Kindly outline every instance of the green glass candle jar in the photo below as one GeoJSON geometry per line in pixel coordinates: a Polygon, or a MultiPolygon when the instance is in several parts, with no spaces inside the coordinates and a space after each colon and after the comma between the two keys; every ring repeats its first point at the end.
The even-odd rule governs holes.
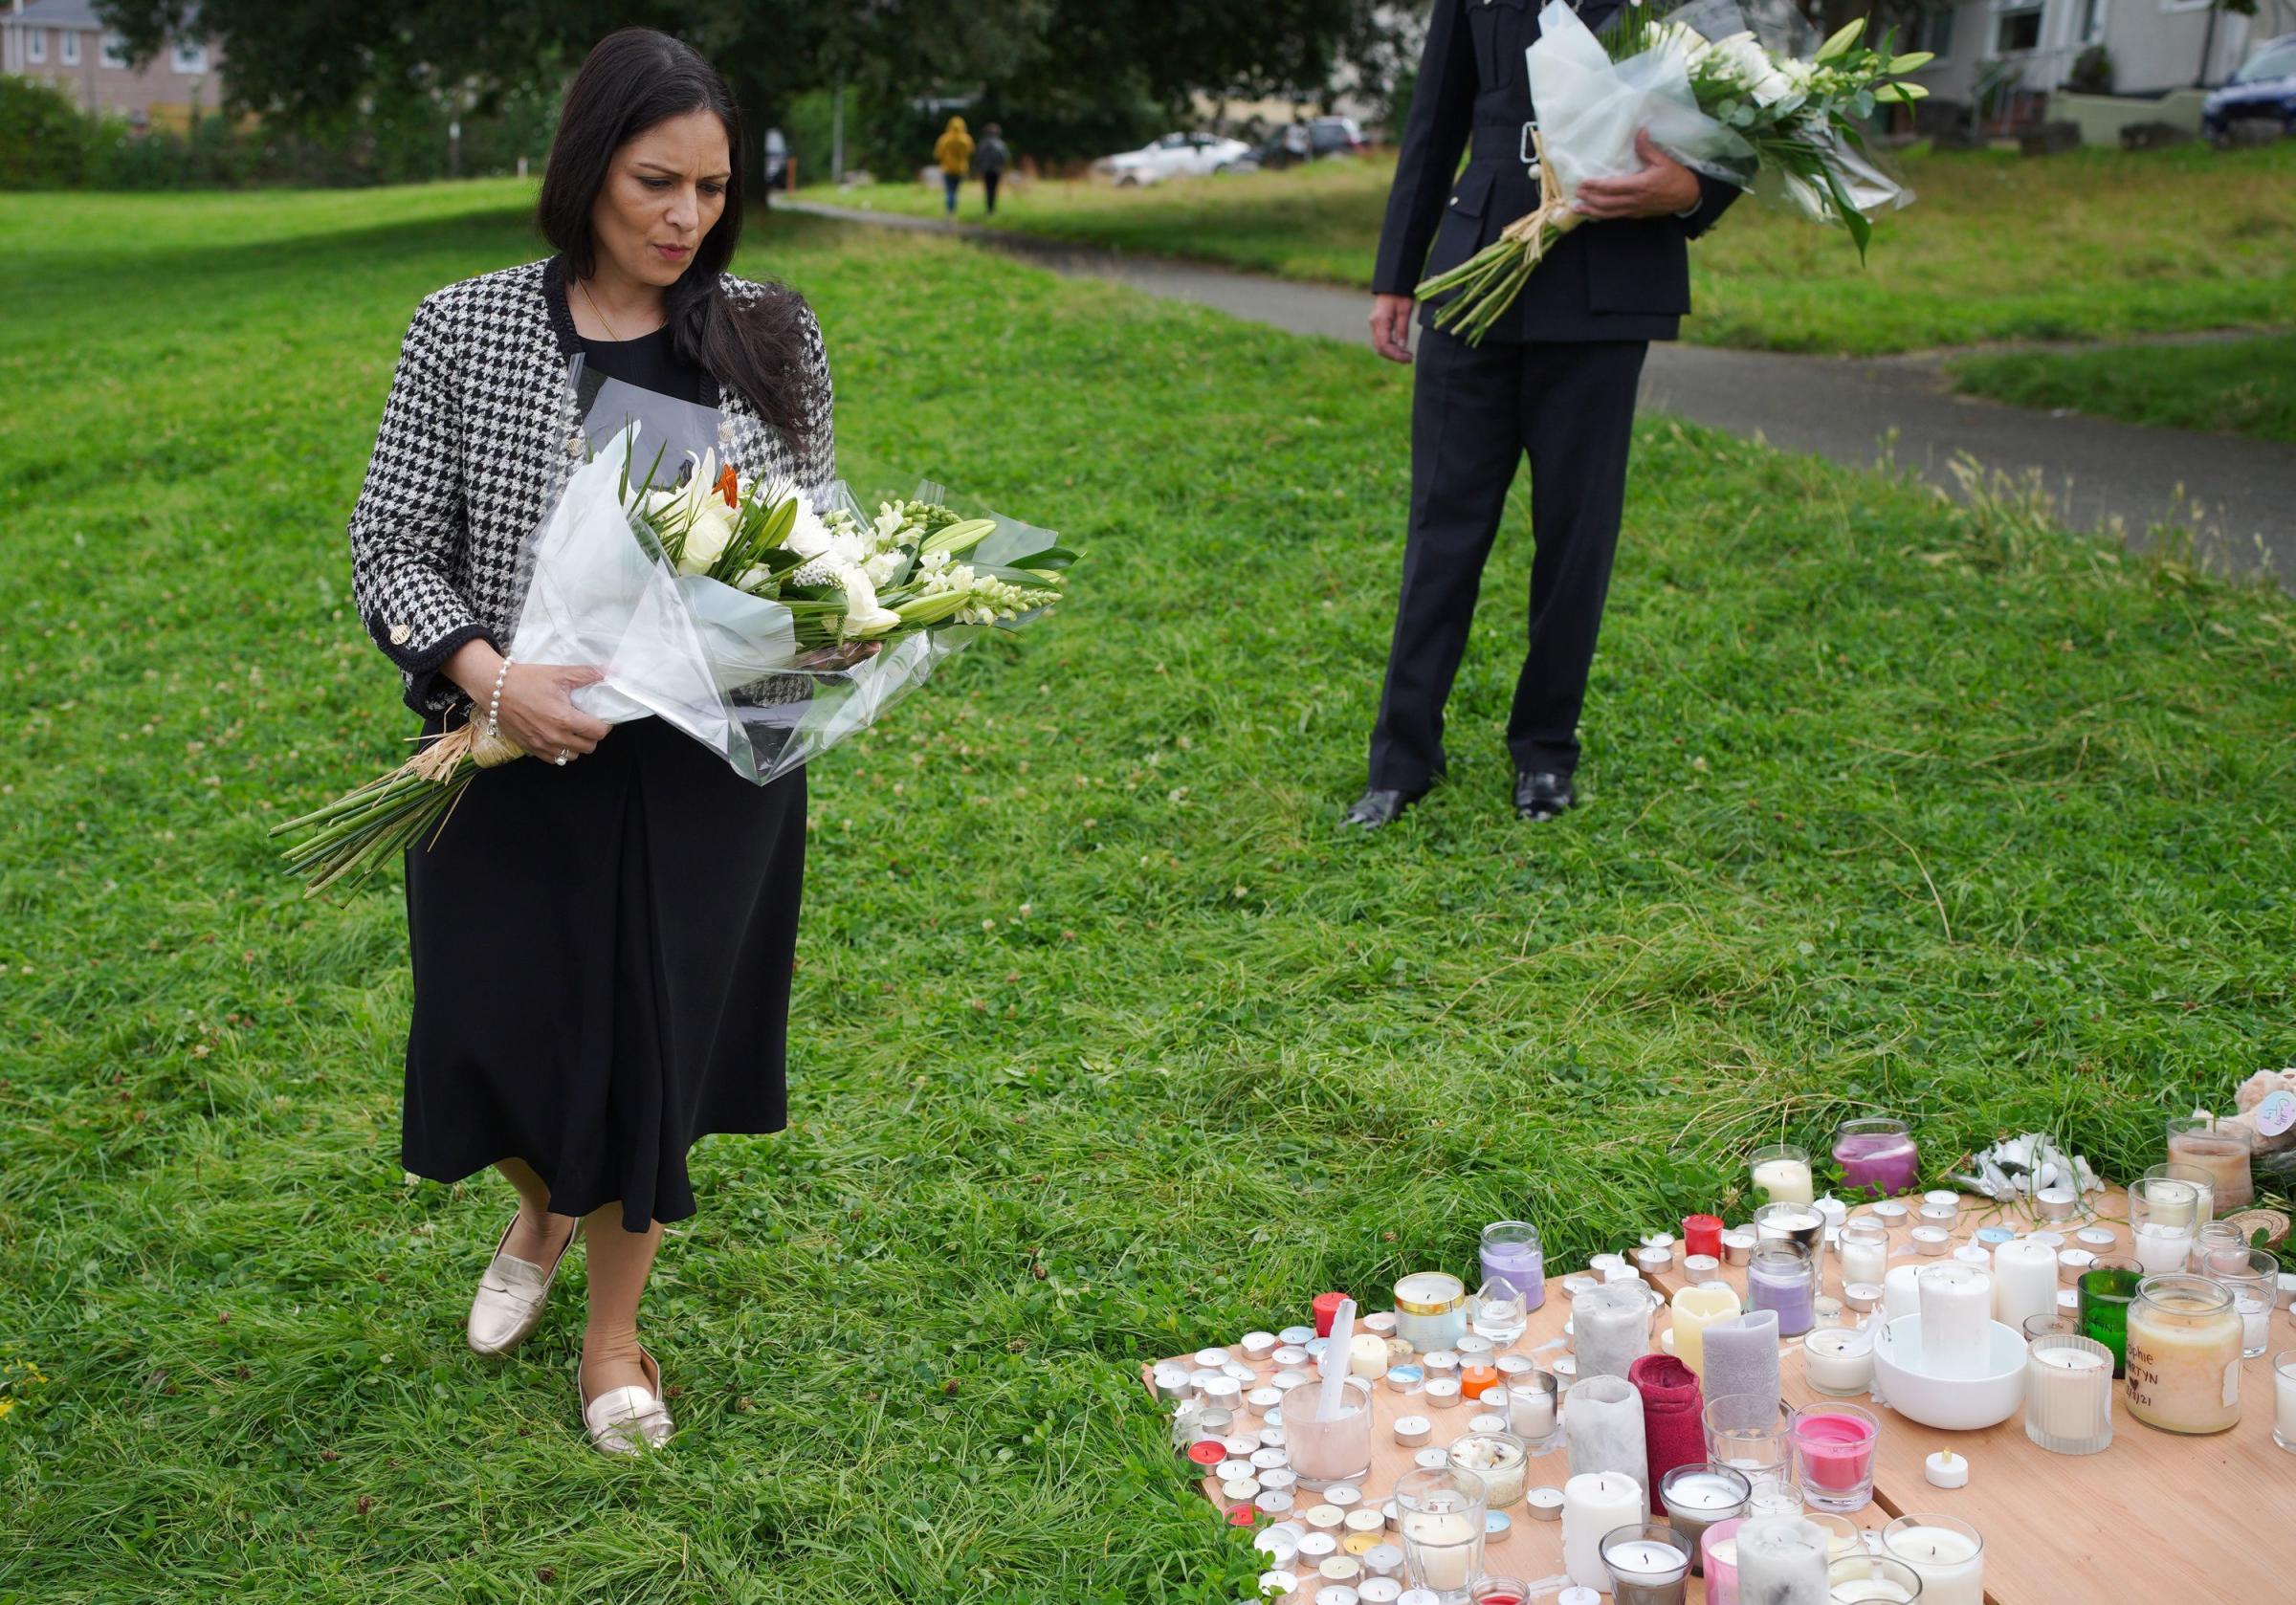
{"type": "Polygon", "coordinates": [[[2144,1272],[2133,1260],[2100,1260],[2081,1275],[2077,1284],[2077,1327],[2080,1334],[2105,1347],[2111,1352],[2115,1378],[2126,1376],[2127,1318],[2144,1272]]]}

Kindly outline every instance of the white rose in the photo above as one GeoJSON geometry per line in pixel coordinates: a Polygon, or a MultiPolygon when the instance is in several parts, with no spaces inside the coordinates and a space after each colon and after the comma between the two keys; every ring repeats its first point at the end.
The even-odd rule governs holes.
{"type": "Polygon", "coordinates": [[[872,585],[879,586],[891,583],[905,568],[908,560],[898,550],[877,553],[860,565],[872,585]]]}
{"type": "Polygon", "coordinates": [[[822,556],[829,551],[834,538],[829,528],[803,491],[790,486],[786,495],[796,503],[795,520],[783,543],[785,548],[806,558],[822,556]]]}
{"type": "Polygon", "coordinates": [[[902,621],[897,613],[879,605],[873,587],[865,572],[857,565],[841,570],[837,579],[845,596],[846,611],[842,634],[848,638],[879,635],[898,626],[902,621]]]}
{"type": "Polygon", "coordinates": [[[686,530],[678,570],[687,574],[705,573],[725,551],[735,530],[732,510],[727,508],[721,495],[713,495],[699,505],[686,530]]]}

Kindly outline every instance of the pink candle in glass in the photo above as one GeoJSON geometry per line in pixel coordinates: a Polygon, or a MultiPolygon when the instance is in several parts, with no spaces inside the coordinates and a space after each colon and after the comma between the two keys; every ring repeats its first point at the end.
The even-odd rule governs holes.
{"type": "Polygon", "coordinates": [[[1745,1520],[1735,1517],[1711,1525],[1701,1537],[1702,1562],[1707,1605],[1737,1605],[1734,1534],[1745,1520]]]}
{"type": "Polygon", "coordinates": [[[1793,1435],[1809,1483],[1821,1489],[1846,1492],[1870,1479],[1876,1438],[1872,1424],[1850,1415],[1828,1412],[1814,1412],[1797,1415],[1793,1435]]]}
{"type": "Polygon", "coordinates": [[[1837,1131],[1832,1149],[1833,1157],[1842,1170],[1843,1189],[1853,1198],[1893,1197],[1913,1191],[1918,1179],[1918,1149],[1905,1122],[1886,1117],[1845,1121],[1837,1131]]]}

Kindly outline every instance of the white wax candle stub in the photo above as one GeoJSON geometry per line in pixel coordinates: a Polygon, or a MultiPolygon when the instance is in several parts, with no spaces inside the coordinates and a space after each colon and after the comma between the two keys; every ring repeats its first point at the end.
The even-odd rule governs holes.
{"type": "Polygon", "coordinates": [[[1425,1443],[1432,1432],[1432,1425],[1427,1418],[1417,1416],[1405,1416],[1396,1419],[1393,1430],[1395,1440],[1399,1444],[1416,1445],[1425,1443]]]}
{"type": "Polygon", "coordinates": [[[1552,1521],[1560,1519],[1564,1505],[1563,1489],[1552,1486],[1538,1486],[1528,1489],[1526,1501],[1532,1514],[1538,1519],[1552,1521]]]}
{"type": "Polygon", "coordinates": [[[1436,1446],[1421,1449],[1414,1455],[1414,1462],[1417,1467],[1424,1469],[1445,1469],[1450,1464],[1448,1447],[1436,1446]]]}
{"type": "Polygon", "coordinates": [[[2111,1244],[2114,1241],[2114,1233],[2108,1228],[2093,1226],[2079,1229],[2075,1234],[2077,1241],[2092,1246],[2104,1246],[2111,1244]]]}
{"type": "Polygon", "coordinates": [[[1961,1488],[1969,1483],[1970,1462],[1949,1449],[1932,1452],[1925,1461],[1925,1477],[1930,1484],[1942,1488],[1961,1488]]]}

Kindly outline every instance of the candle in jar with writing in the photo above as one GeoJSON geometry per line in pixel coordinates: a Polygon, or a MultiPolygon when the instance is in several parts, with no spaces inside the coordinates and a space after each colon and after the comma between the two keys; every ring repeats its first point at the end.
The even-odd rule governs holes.
{"type": "Polygon", "coordinates": [[[2177,1274],[2148,1277],[2141,1283],[2127,1316],[2126,1404],[2132,1418],[2167,1431],[2198,1435],[2225,1431],[2239,1422],[2241,1320],[2230,1291],[2206,1278],[2177,1274]]]}

